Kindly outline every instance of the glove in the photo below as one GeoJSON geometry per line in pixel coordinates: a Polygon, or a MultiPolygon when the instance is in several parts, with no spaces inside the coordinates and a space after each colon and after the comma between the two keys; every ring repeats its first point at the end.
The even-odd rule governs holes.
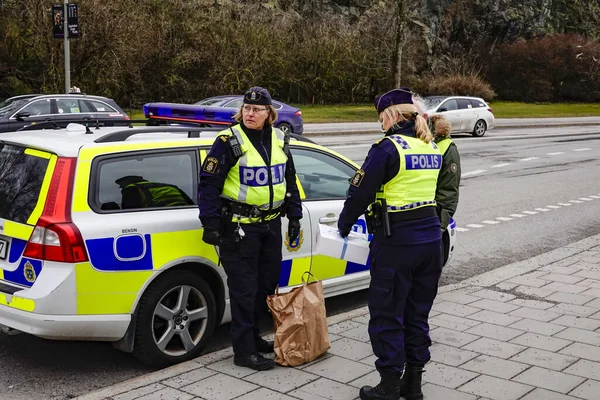
{"type": "Polygon", "coordinates": [[[220,245],[221,239],[220,235],[219,230],[218,228],[210,227],[205,227],[204,230],[202,239],[205,243],[216,246],[220,245]]]}
{"type": "Polygon", "coordinates": [[[299,220],[297,219],[290,219],[288,225],[288,238],[290,243],[294,242],[299,236],[300,235],[300,231],[301,225],[299,220]]]}
{"type": "Polygon", "coordinates": [[[340,235],[342,238],[346,238],[349,234],[351,231],[352,227],[348,228],[344,227],[339,224],[338,225],[338,231],[340,235]]]}

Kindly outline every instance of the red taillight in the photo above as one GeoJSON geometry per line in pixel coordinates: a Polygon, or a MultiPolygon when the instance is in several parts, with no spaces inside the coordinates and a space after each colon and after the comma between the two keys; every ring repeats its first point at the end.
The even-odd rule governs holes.
{"type": "Polygon", "coordinates": [[[125,120],[130,120],[130,117],[126,115],[125,118],[125,120]]]}
{"type": "Polygon", "coordinates": [[[489,107],[486,109],[490,112],[492,112],[492,108],[490,107],[489,107]]]}
{"type": "Polygon", "coordinates": [[[43,212],[25,248],[24,257],[53,261],[73,263],[87,261],[88,259],[83,239],[79,230],[72,222],[70,214],[76,158],[70,158],[58,157],[49,188],[43,212]]]}
{"type": "Polygon", "coordinates": [[[301,116],[302,114],[301,110],[299,110],[295,112],[296,117],[297,116],[301,116]]]}

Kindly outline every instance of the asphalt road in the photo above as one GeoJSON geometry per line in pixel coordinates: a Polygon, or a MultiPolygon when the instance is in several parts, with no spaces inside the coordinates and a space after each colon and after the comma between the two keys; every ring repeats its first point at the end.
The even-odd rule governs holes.
{"type": "MultiPolygon", "coordinates": [[[[442,284],[450,283],[557,248],[600,232],[600,217],[597,212],[600,201],[600,129],[592,126],[523,129],[503,128],[490,131],[482,138],[463,136],[455,138],[461,154],[463,173],[459,210],[455,216],[460,231],[452,264],[443,273],[442,284]]],[[[152,371],[128,355],[115,350],[108,343],[62,342],[49,341],[26,335],[8,336],[0,333],[0,400],[61,400],[70,398],[152,371]]],[[[359,163],[363,160],[371,144],[379,135],[316,136],[311,139],[330,147],[359,163]]],[[[365,291],[327,300],[328,314],[334,314],[365,305],[367,296],[365,291]]],[[[219,327],[207,351],[213,351],[228,345],[228,325],[219,327]]]]}

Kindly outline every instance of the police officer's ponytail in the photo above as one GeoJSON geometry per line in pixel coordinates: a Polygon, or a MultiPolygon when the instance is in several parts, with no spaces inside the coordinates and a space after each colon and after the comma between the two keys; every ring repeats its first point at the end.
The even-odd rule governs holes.
{"type": "Polygon", "coordinates": [[[386,108],[382,113],[388,117],[390,121],[394,121],[394,127],[405,121],[414,121],[415,125],[415,136],[419,139],[426,143],[430,143],[432,141],[433,137],[430,131],[427,123],[423,116],[420,114],[415,106],[411,104],[397,104],[386,108]]]}

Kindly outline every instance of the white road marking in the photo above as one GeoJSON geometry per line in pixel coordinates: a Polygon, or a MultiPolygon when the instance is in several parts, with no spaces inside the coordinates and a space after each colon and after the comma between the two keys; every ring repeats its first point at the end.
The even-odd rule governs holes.
{"type": "Polygon", "coordinates": [[[535,208],[536,211],[540,211],[545,212],[550,211],[549,209],[545,208],[535,208]]]}
{"type": "Polygon", "coordinates": [[[593,201],[593,199],[584,197],[580,198],[579,199],[579,200],[588,201],[593,201]]]}
{"type": "Polygon", "coordinates": [[[593,149],[590,148],[582,148],[578,149],[574,149],[573,151],[577,152],[584,151],[588,151],[593,149]]]}
{"type": "Polygon", "coordinates": [[[552,153],[547,153],[547,155],[551,156],[565,154],[564,152],[550,152],[552,153]]]}
{"type": "Polygon", "coordinates": [[[536,214],[539,212],[533,211],[522,211],[523,214],[532,215],[536,214]]]}
{"type": "Polygon", "coordinates": [[[488,170],[475,170],[473,171],[472,171],[464,173],[461,174],[462,177],[470,176],[480,174],[487,171],[488,170]]]}
{"type": "Polygon", "coordinates": [[[464,232],[469,231],[467,230],[469,229],[458,227],[454,229],[459,232],[464,232]]]}
{"type": "Polygon", "coordinates": [[[480,228],[484,227],[483,225],[475,224],[470,224],[466,225],[467,227],[474,228],[480,228]]]}
{"type": "Polygon", "coordinates": [[[519,160],[522,161],[529,161],[538,159],[538,157],[528,157],[530,158],[526,158],[519,160]]]}
{"type": "Polygon", "coordinates": [[[509,163],[500,163],[502,164],[497,164],[492,166],[491,168],[498,168],[508,166],[511,164],[509,163]]]}
{"type": "Polygon", "coordinates": [[[600,196],[594,195],[592,195],[588,197],[591,197],[589,198],[600,199],[600,196]]]}
{"type": "Polygon", "coordinates": [[[511,214],[510,216],[512,217],[521,218],[526,216],[527,215],[519,214],[511,214]]]}
{"type": "Polygon", "coordinates": [[[492,220],[485,220],[481,222],[487,224],[491,225],[495,224],[499,224],[500,222],[492,220]]]}
{"type": "Polygon", "coordinates": [[[500,221],[508,221],[513,220],[513,218],[505,217],[497,217],[496,219],[500,221]]]}
{"type": "Polygon", "coordinates": [[[571,206],[574,204],[568,203],[557,203],[558,205],[563,206],[571,206]]]}
{"type": "Polygon", "coordinates": [[[557,209],[561,208],[560,206],[552,205],[547,205],[546,208],[553,209],[557,209]]]}

